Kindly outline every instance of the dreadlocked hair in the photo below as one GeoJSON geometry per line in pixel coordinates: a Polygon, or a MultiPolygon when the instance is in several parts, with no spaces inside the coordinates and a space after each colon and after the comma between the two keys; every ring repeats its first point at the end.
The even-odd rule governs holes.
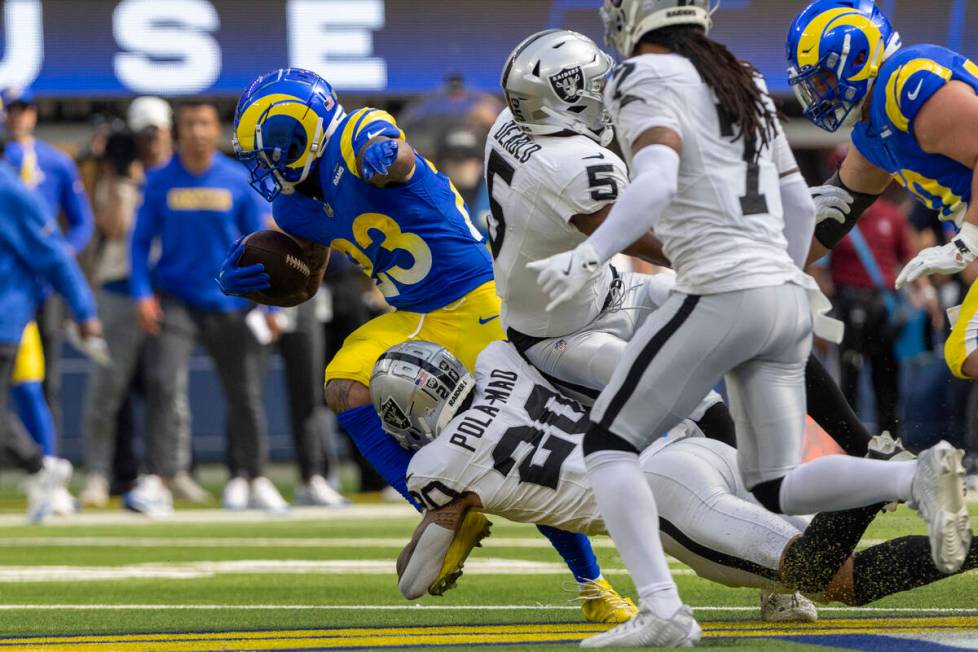
{"type": "Polygon", "coordinates": [[[705,83],[714,91],[720,106],[739,129],[734,137],[734,141],[747,134],[746,140],[754,143],[754,157],[772,141],[777,129],[779,113],[771,110],[767,95],[756,85],[758,71],[748,62],[738,60],[725,46],[707,37],[704,29],[697,25],[672,25],[648,32],[641,37],[640,43],[660,45],[690,60],[705,83]]]}

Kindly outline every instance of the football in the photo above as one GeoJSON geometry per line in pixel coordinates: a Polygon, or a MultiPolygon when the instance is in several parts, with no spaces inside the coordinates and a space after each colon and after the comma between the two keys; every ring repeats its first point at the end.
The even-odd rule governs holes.
{"type": "Polygon", "coordinates": [[[310,267],[305,260],[302,248],[293,238],[282,232],[273,230],[261,230],[248,235],[243,243],[244,250],[238,261],[238,266],[246,266],[261,263],[270,278],[271,287],[262,291],[248,293],[245,297],[260,303],[275,304],[280,300],[302,290],[308,281],[311,273],[310,267]]]}

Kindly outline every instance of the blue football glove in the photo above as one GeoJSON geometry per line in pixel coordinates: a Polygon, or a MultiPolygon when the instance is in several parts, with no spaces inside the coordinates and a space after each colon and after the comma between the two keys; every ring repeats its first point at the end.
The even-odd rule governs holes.
{"type": "Polygon", "coordinates": [[[395,140],[381,140],[368,145],[364,151],[362,162],[362,169],[363,179],[368,181],[375,176],[383,176],[387,175],[390,167],[397,159],[399,145],[399,141],[395,140]]]}
{"type": "Polygon", "coordinates": [[[244,251],[243,242],[245,236],[241,236],[234,244],[222,264],[220,271],[215,280],[224,294],[229,295],[243,295],[251,292],[265,290],[271,288],[270,276],[264,272],[264,267],[261,263],[243,267],[239,267],[237,263],[244,251]]]}

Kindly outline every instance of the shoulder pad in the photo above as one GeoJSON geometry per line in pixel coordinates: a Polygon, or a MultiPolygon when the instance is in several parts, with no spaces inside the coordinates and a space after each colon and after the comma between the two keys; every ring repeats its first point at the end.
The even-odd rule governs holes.
{"type": "Polygon", "coordinates": [[[910,132],[910,124],[926,101],[944,85],[954,75],[951,67],[921,52],[911,50],[898,53],[900,57],[893,67],[884,67],[884,73],[876,82],[882,84],[885,98],[885,115],[895,128],[904,132],[910,132]]]}

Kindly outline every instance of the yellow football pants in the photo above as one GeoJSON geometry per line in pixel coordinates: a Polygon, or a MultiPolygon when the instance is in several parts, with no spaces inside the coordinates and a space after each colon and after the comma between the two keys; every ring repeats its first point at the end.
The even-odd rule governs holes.
{"type": "Polygon", "coordinates": [[[951,332],[945,343],[944,352],[946,364],[957,378],[970,379],[963,374],[962,367],[967,357],[978,348],[978,282],[972,284],[965,298],[951,332]]]}
{"type": "Polygon", "coordinates": [[[506,338],[500,322],[500,303],[493,281],[489,281],[449,305],[429,313],[395,311],[374,318],[349,335],[326,369],[326,381],[342,379],[354,380],[368,387],[374,364],[381,355],[392,346],[411,339],[430,341],[442,345],[462,361],[472,371],[478,354],[491,342],[506,338]]]}

